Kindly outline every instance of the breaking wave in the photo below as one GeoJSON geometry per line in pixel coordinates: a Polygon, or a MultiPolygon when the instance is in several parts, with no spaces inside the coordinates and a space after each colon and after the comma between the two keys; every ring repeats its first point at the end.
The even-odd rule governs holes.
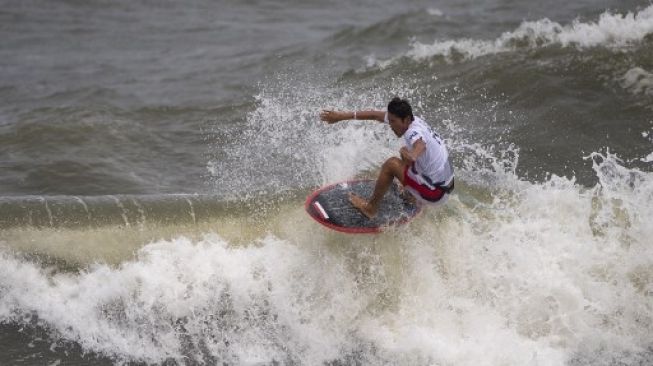
{"type": "Polygon", "coordinates": [[[413,42],[409,51],[404,54],[385,61],[377,61],[376,66],[386,67],[403,58],[409,58],[419,62],[437,56],[443,57],[449,61],[456,59],[470,60],[483,56],[522,49],[532,49],[553,46],[583,48],[602,47],[619,49],[643,40],[653,32],[653,5],[638,12],[622,14],[607,12],[603,13],[596,22],[583,22],[576,20],[570,24],[564,25],[545,18],[537,21],[525,21],[517,29],[505,33],[493,40],[466,39],[448,40],[437,40],[431,44],[413,42]]]}

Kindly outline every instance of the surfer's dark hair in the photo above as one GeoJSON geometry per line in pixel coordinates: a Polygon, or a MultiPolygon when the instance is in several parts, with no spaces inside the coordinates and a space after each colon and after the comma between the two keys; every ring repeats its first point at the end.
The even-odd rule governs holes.
{"type": "Polygon", "coordinates": [[[394,97],[389,103],[387,109],[388,112],[402,119],[407,118],[409,115],[412,122],[414,119],[412,108],[408,101],[399,97],[394,97]]]}

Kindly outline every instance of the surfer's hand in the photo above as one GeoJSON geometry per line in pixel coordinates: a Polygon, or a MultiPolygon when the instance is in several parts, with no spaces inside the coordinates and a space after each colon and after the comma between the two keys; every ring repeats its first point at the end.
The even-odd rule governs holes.
{"type": "Polygon", "coordinates": [[[411,163],[414,161],[411,154],[410,153],[406,147],[402,147],[400,150],[400,154],[401,158],[404,163],[411,163]]]}
{"type": "Polygon", "coordinates": [[[322,110],[320,114],[320,119],[330,124],[332,124],[340,121],[344,119],[346,119],[343,112],[334,111],[330,110],[322,110]]]}

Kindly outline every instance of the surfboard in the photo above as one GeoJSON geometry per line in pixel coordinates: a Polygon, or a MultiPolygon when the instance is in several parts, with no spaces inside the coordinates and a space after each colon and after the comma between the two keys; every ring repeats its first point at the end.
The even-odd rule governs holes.
{"type": "Polygon", "coordinates": [[[336,183],[319,188],[307,197],[305,204],[305,208],[308,214],[319,223],[333,230],[348,233],[377,233],[387,228],[407,223],[421,212],[421,207],[403,197],[398,187],[394,183],[385,195],[380,205],[378,213],[374,219],[369,219],[353,206],[349,201],[348,194],[352,192],[367,199],[372,195],[376,180],[355,180],[336,183]]]}

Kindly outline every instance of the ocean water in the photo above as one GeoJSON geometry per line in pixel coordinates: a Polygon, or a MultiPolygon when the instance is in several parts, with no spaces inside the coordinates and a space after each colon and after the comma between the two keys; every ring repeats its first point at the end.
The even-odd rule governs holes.
{"type": "Polygon", "coordinates": [[[0,365],[653,365],[653,120],[653,4],[649,1],[415,1],[304,2],[296,1],[146,1],[0,1],[0,365]],[[445,206],[428,211],[408,225],[376,235],[347,235],[324,229],[303,211],[304,197],[320,185],[354,177],[374,177],[384,160],[397,153],[401,143],[385,125],[358,121],[327,126],[318,119],[320,109],[382,108],[396,95],[410,99],[417,113],[445,138],[456,170],[456,190],[445,206]]]}

